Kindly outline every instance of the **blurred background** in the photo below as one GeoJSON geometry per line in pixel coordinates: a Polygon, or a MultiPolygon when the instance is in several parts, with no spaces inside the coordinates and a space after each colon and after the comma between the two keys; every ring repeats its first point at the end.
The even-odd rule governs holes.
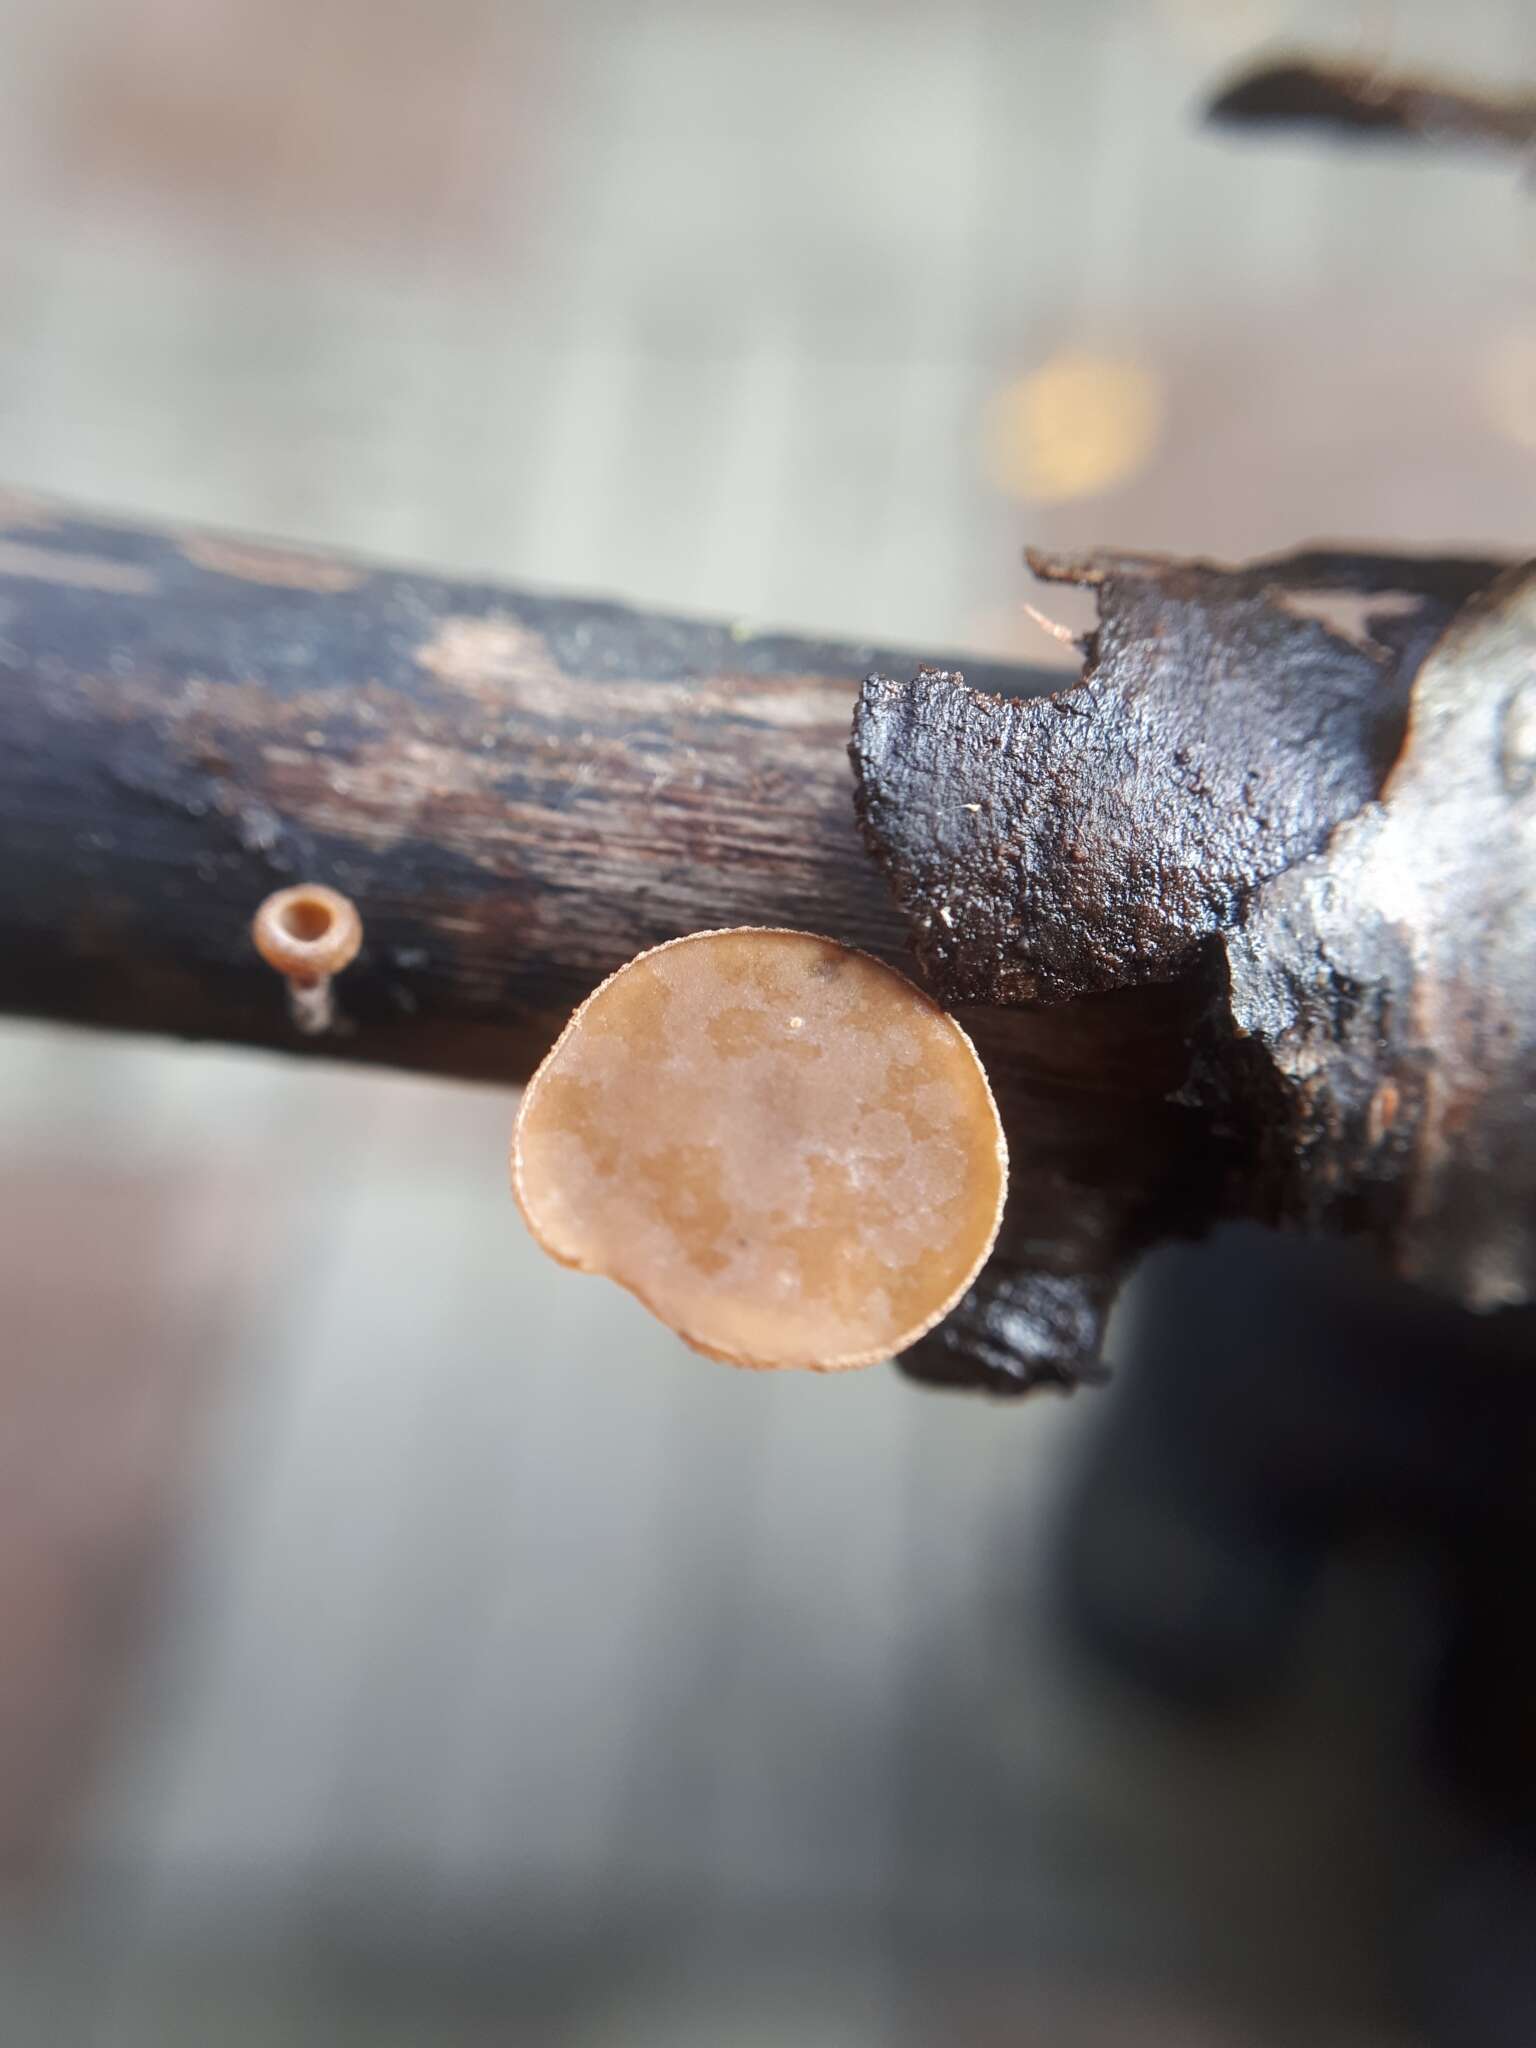
{"type": "MultiPolygon", "coordinates": [[[[1127,1390],[1006,1407],[919,1391],[885,1369],[816,1384],[742,1377],[692,1358],[618,1292],[540,1262],[503,1192],[509,1093],[0,1026],[0,2031],[7,2048],[374,2042],[694,2048],[694,2044],[1401,2044],[1421,2038],[1400,1917],[1403,1857],[1441,1824],[1404,1755],[1425,1630],[1414,1575],[1366,1546],[1334,1560],[1309,1599],[1293,1659],[1251,1711],[1213,1720],[1121,1675],[1063,1624],[1051,1588],[1064,1514],[1127,1390]]],[[[1507,85],[1536,79],[1536,18],[1525,0],[1348,7],[1267,0],[177,0],[0,0],[0,445],[5,483],[131,514],[230,527],[831,634],[1059,663],[1024,609],[1023,542],[1253,554],[1321,535],[1509,549],[1529,539],[1536,494],[1536,207],[1508,160],[1203,133],[1201,92],[1276,38],[1507,85]]],[[[1147,1598],[1181,1598],[1177,1548],[1155,1554],[1147,1598]]]]}

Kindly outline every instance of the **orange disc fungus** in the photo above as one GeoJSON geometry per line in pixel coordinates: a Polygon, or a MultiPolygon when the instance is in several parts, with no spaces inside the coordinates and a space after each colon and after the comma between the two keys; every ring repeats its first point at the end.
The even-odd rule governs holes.
{"type": "Polygon", "coordinates": [[[362,944],[363,928],[357,908],[347,896],[322,884],[306,883],[276,891],[261,903],[252,922],[252,940],[264,959],[287,978],[294,1022],[302,1032],[317,1033],[330,1028],[334,1014],[329,981],[354,960],[362,944]]]}
{"type": "Polygon", "coordinates": [[[1006,1146],[986,1077],[968,1037],[940,1007],[891,968],[833,941],[792,931],[747,929],[695,934],[644,953],[605,981],[577,1011],[524,1093],[511,1142],[513,1191],[536,1240],[560,1262],[618,1280],[698,1351],[739,1365],[831,1370],[868,1364],[906,1348],[952,1308],[986,1259],[998,1228],[1006,1186],[1006,1146]]]}

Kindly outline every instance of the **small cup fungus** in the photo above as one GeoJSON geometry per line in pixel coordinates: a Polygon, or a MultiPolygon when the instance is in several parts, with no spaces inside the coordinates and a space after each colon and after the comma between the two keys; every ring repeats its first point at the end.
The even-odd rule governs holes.
{"type": "Polygon", "coordinates": [[[968,1037],[936,1003],[876,959],[826,939],[792,931],[747,929],[693,934],[644,953],[605,981],[577,1011],[526,1089],[512,1132],[513,1191],[536,1241],[559,1262],[616,1279],[698,1351],[741,1366],[833,1370],[870,1364],[909,1346],[956,1304],[992,1249],[1008,1177],[1005,1141],[986,1077],[968,1037]]]}
{"type": "Polygon", "coordinates": [[[310,1035],[327,1031],[335,1019],[330,979],[348,966],[360,950],[363,934],[361,918],[350,898],[322,884],[306,883],[275,892],[261,903],[252,922],[252,940],[264,959],[287,978],[291,1013],[298,1030],[310,1035]]]}

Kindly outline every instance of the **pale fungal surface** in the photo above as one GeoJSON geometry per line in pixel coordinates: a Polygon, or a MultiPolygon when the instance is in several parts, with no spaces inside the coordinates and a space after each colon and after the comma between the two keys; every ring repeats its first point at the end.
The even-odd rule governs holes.
{"type": "Polygon", "coordinates": [[[826,938],[790,931],[751,929],[694,934],[643,954],[613,975],[580,1007],[525,1091],[512,1136],[512,1187],[536,1240],[560,1262],[619,1281],[698,1351],[741,1365],[831,1370],[872,1363],[905,1349],[955,1305],[988,1256],[1001,1216],[1007,1177],[1006,1145],[986,1077],[967,1036],[939,1006],[891,968],[826,938]]]}
{"type": "Polygon", "coordinates": [[[362,943],[362,923],[356,907],[347,896],[322,884],[304,883],[275,892],[264,900],[253,919],[252,936],[257,949],[268,963],[299,986],[312,985],[342,971],[354,959],[362,943]]]}

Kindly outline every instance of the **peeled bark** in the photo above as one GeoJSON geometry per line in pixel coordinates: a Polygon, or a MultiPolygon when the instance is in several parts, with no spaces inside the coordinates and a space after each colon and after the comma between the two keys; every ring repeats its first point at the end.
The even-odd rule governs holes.
{"type": "Polygon", "coordinates": [[[1007,1066],[1033,1077],[1008,1126],[1016,1149],[1038,1131],[1052,1049],[1086,1049],[1063,1167],[1037,1158],[965,1314],[966,1359],[927,1339],[932,1368],[992,1385],[1032,1378],[1024,1364],[1055,1314],[1058,1346],[1091,1356],[1100,1317],[1132,1256],[1153,1242],[1245,1215],[1370,1237],[1398,1270],[1478,1309],[1536,1300],[1536,682],[1536,578],[1477,559],[1421,561],[1316,551],[1234,571],[1120,555],[1035,563],[1041,573],[1094,586],[1101,610],[1081,682],[1047,697],[1011,703],[974,692],[953,672],[869,680],[854,723],[859,815],[937,994],[1017,1021],[1007,1066]],[[1369,601],[1348,632],[1320,618],[1348,595],[1369,601]],[[1049,1185],[1052,1224],[1037,1243],[1031,1223],[1049,1185]],[[1118,1098],[1107,1076],[1118,1068],[1132,1083],[1118,1098]]]}

